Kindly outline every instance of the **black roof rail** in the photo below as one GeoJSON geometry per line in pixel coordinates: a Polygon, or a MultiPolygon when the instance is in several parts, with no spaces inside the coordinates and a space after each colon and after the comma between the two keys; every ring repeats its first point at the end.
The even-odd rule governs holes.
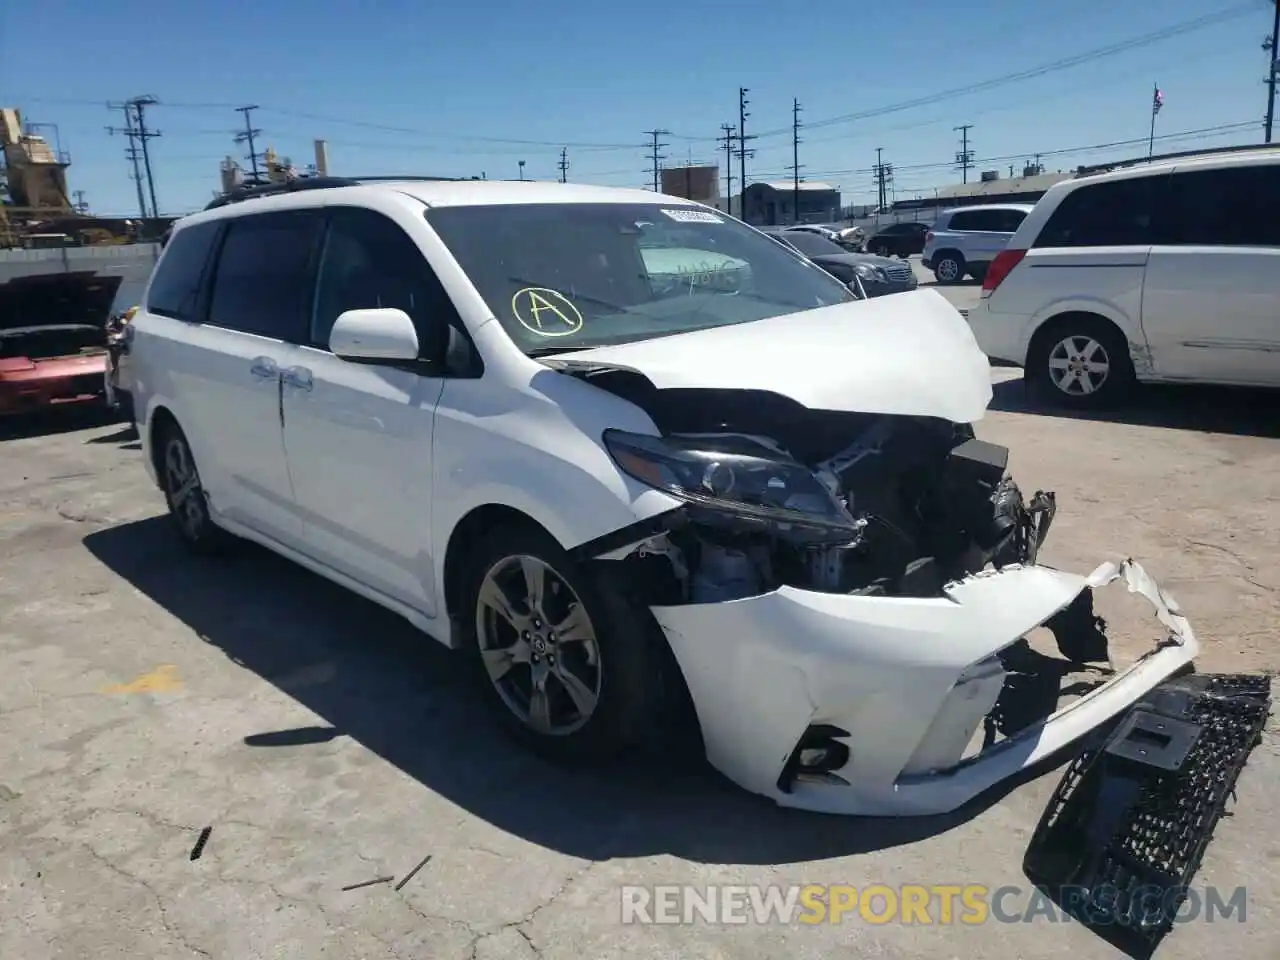
{"type": "Polygon", "coordinates": [[[209,210],[246,200],[304,190],[357,186],[368,183],[401,181],[446,182],[480,180],[480,176],[467,178],[417,175],[386,175],[382,176],[326,177],[316,176],[296,177],[284,181],[242,185],[214,199],[204,209],[209,210]]]}
{"type": "Polygon", "coordinates": [[[1147,164],[1171,160],[1199,157],[1210,157],[1237,153],[1280,150],[1280,144],[1237,145],[1181,151],[1087,166],[1079,166],[1076,170],[1074,176],[1079,177],[1147,164]]]}

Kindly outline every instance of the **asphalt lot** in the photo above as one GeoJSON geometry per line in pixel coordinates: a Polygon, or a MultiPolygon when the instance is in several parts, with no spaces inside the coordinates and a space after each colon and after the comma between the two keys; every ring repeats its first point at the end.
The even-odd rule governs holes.
{"type": "MultiPolygon", "coordinates": [[[[161,517],[163,501],[145,477],[131,430],[78,419],[12,427],[0,442],[0,917],[0,958],[139,958],[639,958],[997,957],[1024,960],[1091,960],[1119,954],[1077,924],[906,925],[644,926],[620,924],[620,886],[637,884],[1027,884],[1020,869],[1024,848],[1060,773],[1054,771],[952,818],[911,822],[818,817],[775,809],[703,770],[634,769],[574,777],[546,768],[500,740],[469,695],[454,658],[387,613],[256,548],[219,562],[186,557],[161,517]],[[388,875],[400,879],[429,854],[432,859],[405,884],[342,888],[388,875]],[[200,858],[190,856],[204,827],[212,829],[200,858]]],[[[1060,510],[1045,554],[1048,563],[1083,571],[1114,555],[1136,557],[1178,597],[1205,644],[1202,670],[1280,671],[1280,429],[1264,395],[1194,390],[1152,392],[1115,420],[1050,416],[1026,407],[1015,369],[1000,369],[995,404],[979,435],[1012,448],[1012,467],[1026,489],[1056,489],[1060,510]]],[[[1280,955],[1280,749],[1275,721],[1240,780],[1238,802],[1219,828],[1196,883],[1249,890],[1246,919],[1182,924],[1161,946],[1156,958],[1273,959],[1280,955]]],[[[977,288],[956,286],[944,293],[962,308],[977,288]]]]}

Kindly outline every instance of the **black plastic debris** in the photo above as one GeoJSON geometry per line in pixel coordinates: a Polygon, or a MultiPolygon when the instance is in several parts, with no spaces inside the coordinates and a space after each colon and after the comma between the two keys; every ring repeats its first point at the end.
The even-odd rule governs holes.
{"type": "Polygon", "coordinates": [[[1028,878],[1070,915],[1133,956],[1149,956],[1171,927],[1249,754],[1259,742],[1271,705],[1270,678],[1250,675],[1189,675],[1165,681],[1132,707],[1104,742],[1087,748],[1069,766],[1033,836],[1022,865],[1028,878]]]}
{"type": "Polygon", "coordinates": [[[398,891],[401,890],[431,859],[431,855],[429,854],[416,864],[396,885],[394,890],[398,891]]]}
{"type": "Polygon", "coordinates": [[[395,879],[394,876],[382,876],[376,878],[344,886],[340,889],[344,892],[351,891],[375,885],[389,883],[395,879]]]}
{"type": "Polygon", "coordinates": [[[190,861],[195,861],[200,858],[211,835],[212,829],[209,825],[201,830],[201,831],[189,856],[190,861]]]}

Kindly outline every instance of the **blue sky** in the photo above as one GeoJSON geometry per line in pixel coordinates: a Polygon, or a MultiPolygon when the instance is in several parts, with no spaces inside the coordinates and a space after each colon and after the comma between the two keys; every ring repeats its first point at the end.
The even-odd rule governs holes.
{"type": "Polygon", "coordinates": [[[838,184],[849,203],[873,200],[876,147],[895,168],[898,199],[961,179],[949,164],[959,146],[955,125],[967,124],[980,169],[1018,167],[1038,152],[1049,171],[1145,151],[1153,83],[1165,92],[1156,136],[1209,130],[1156,142],[1169,150],[1261,140],[1267,58],[1259,45],[1271,28],[1271,0],[964,0],[919,0],[874,4],[812,0],[803,4],[742,0],[652,0],[644,5],[503,0],[438,5],[391,0],[253,3],[44,0],[0,11],[0,97],[35,123],[53,124],[73,163],[68,177],[97,213],[137,214],[123,138],[104,132],[123,118],[104,104],[147,93],[160,99],[148,119],[164,135],[150,143],[160,210],[177,214],[203,205],[216,189],[219,160],[244,151],[231,138],[244,119],[233,108],[253,103],[262,144],[305,165],[316,137],[329,140],[331,173],[516,176],[521,158],[529,179],[556,179],[560,147],[567,147],[570,180],[640,187],[651,181],[644,130],[665,128],[667,163],[714,162],[724,155],[714,142],[722,123],[737,121],[737,88],[749,87],[748,133],[758,133],[748,179],[789,177],[791,99],[802,104],[801,160],[806,178],[838,184]],[[947,94],[1222,12],[1227,18],[1189,32],[972,93],[947,94]],[[1138,144],[1079,150],[1121,140],[1138,144]]]}

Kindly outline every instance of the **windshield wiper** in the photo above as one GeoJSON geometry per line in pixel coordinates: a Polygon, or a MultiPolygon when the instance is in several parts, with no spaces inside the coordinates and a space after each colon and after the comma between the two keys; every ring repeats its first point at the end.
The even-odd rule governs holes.
{"type": "Polygon", "coordinates": [[[526,352],[526,355],[534,359],[565,353],[569,353],[592,349],[592,347],[586,346],[548,346],[535,348],[526,352]]]}

